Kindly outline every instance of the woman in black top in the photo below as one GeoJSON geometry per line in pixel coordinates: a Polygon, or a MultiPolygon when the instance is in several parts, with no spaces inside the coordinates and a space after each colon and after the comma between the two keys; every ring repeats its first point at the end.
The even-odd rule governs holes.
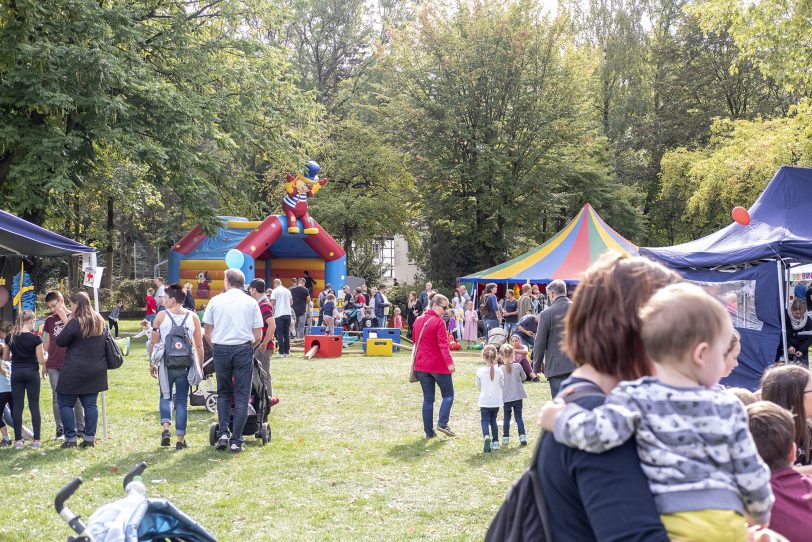
{"type": "Polygon", "coordinates": [[[406,309],[408,333],[408,338],[412,341],[412,331],[415,320],[422,312],[422,306],[415,291],[411,291],[407,303],[406,309]]]}
{"type": "Polygon", "coordinates": [[[195,312],[195,301],[194,297],[191,283],[186,283],[184,286],[185,298],[182,305],[184,309],[195,312]]]}
{"type": "Polygon", "coordinates": [[[22,432],[22,421],[25,397],[27,396],[28,404],[32,420],[33,440],[29,447],[36,449],[41,447],[40,433],[41,425],[41,419],[39,401],[41,367],[45,365],[47,355],[44,351],[42,337],[32,332],[36,319],[35,313],[31,311],[24,311],[18,324],[14,331],[7,339],[8,347],[3,350],[3,360],[11,359],[12,372],[10,380],[12,392],[12,415],[15,438],[14,448],[19,449],[24,447],[22,432]]]}
{"type": "MultiPolygon", "coordinates": [[[[57,386],[58,403],[65,432],[65,441],[61,448],[77,447],[76,423],[73,406],[78,398],[84,408],[85,416],[84,440],[79,447],[90,447],[94,446],[98,417],[97,399],[98,393],[108,389],[104,331],[104,321],[100,314],[91,308],[88,295],[82,291],[72,294],[69,302],[72,316],[60,334],[55,337],[57,346],[67,347],[64,364],[57,386]]],[[[65,311],[65,307],[59,307],[56,312],[65,311]]]]}

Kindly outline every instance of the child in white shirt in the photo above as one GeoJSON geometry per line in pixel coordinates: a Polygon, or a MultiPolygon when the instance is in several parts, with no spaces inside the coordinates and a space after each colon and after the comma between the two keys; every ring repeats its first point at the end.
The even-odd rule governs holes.
{"type": "Polygon", "coordinates": [[[488,453],[499,448],[497,417],[498,412],[503,403],[502,396],[502,390],[504,382],[504,374],[498,364],[498,356],[496,348],[492,345],[486,345],[481,353],[485,366],[478,369],[476,375],[476,384],[480,392],[479,404],[481,416],[481,423],[484,440],[484,452],[488,453]]]}

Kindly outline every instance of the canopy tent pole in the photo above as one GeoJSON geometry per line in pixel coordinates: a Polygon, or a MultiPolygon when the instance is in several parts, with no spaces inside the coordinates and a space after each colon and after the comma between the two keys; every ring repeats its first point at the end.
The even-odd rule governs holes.
{"type": "Polygon", "coordinates": [[[776,260],[777,266],[780,308],[781,324],[782,342],[785,361],[788,362],[788,351],[786,333],[786,312],[784,290],[784,279],[782,269],[783,267],[781,258],[776,260]]]}

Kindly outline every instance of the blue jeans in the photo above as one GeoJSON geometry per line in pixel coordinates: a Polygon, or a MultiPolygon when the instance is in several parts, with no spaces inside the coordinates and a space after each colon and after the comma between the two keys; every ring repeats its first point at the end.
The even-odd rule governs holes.
{"type": "Polygon", "coordinates": [[[440,389],[442,399],[439,411],[438,426],[443,427],[447,427],[454,398],[454,391],[452,378],[451,374],[428,373],[420,371],[416,371],[415,373],[421,385],[423,395],[422,416],[424,428],[426,436],[431,436],[435,435],[433,423],[433,410],[435,399],[435,383],[440,389]]]}
{"type": "Polygon", "coordinates": [[[507,320],[504,324],[504,328],[508,333],[508,338],[512,335],[513,335],[518,322],[517,321],[513,322],[507,322],[507,320]]]}
{"type": "Polygon", "coordinates": [[[480,407],[481,417],[481,425],[483,437],[488,437],[490,428],[490,435],[493,441],[498,441],[498,435],[497,416],[499,409],[498,407],[480,407]]]}
{"type": "Polygon", "coordinates": [[[247,408],[252,385],[253,353],[251,342],[240,345],[213,345],[213,358],[217,382],[217,406],[219,429],[218,438],[224,435],[228,435],[228,428],[232,398],[234,403],[231,444],[239,444],[243,443],[242,434],[247,418],[247,408]]]}
{"type": "Polygon", "coordinates": [[[171,423],[171,408],[172,398],[174,398],[175,410],[175,420],[176,436],[185,435],[188,415],[188,395],[189,391],[188,374],[188,368],[166,368],[169,387],[169,391],[172,397],[166,400],[161,392],[159,399],[159,411],[162,424],[167,423],[171,423]]]}
{"type": "Polygon", "coordinates": [[[387,326],[387,318],[386,316],[382,316],[380,317],[376,317],[379,329],[380,328],[386,328],[387,326]]]}
{"type": "Polygon", "coordinates": [[[519,436],[520,435],[525,435],[525,430],[522,413],[522,405],[523,401],[521,399],[516,401],[504,402],[503,436],[508,438],[511,418],[511,410],[515,416],[519,436]]]}
{"type": "Polygon", "coordinates": [[[74,407],[78,398],[84,410],[84,420],[85,424],[84,433],[84,440],[89,441],[94,441],[97,427],[98,417],[98,410],[97,405],[98,393],[85,394],[81,395],[57,393],[60,416],[64,429],[65,440],[69,442],[75,442],[77,438],[76,418],[74,412],[74,407]]]}
{"type": "Polygon", "coordinates": [[[499,327],[499,321],[495,319],[483,319],[484,336],[487,343],[488,332],[492,329],[499,327]]]}

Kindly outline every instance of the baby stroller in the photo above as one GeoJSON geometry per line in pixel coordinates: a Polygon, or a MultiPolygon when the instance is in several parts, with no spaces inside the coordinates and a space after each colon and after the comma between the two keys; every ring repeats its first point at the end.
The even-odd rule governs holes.
{"type": "Polygon", "coordinates": [[[76,478],[66,485],[55,497],[54,505],[57,512],[77,534],[77,537],[67,537],[68,542],[133,542],[142,541],[165,542],[216,542],[215,538],[202,527],[165,499],[146,499],[146,489],[141,480],[141,475],[148,466],[143,462],[133,467],[124,479],[125,498],[103,506],[91,515],[86,527],[81,521],[65,504],[83,482],[81,478],[76,478]]]}
{"type": "Polygon", "coordinates": [[[491,329],[488,333],[487,340],[487,344],[495,346],[497,349],[507,342],[508,338],[508,332],[504,328],[499,327],[491,329]]]}
{"type": "Polygon", "coordinates": [[[203,381],[192,389],[189,395],[190,406],[204,406],[210,412],[215,413],[217,408],[217,396],[216,387],[213,382],[212,376],[215,372],[213,359],[211,342],[205,336],[203,337],[204,351],[203,374],[203,381]]]}
{"type": "MultiPolygon", "coordinates": [[[[272,402],[272,386],[270,377],[264,370],[260,362],[255,357],[253,361],[252,388],[249,398],[248,415],[243,431],[243,436],[254,435],[264,445],[271,441],[271,431],[268,420],[272,402]]],[[[215,445],[219,432],[219,423],[212,423],[210,427],[210,445],[215,445]]],[[[234,404],[232,399],[229,421],[229,431],[233,431],[233,418],[234,404]]]]}

